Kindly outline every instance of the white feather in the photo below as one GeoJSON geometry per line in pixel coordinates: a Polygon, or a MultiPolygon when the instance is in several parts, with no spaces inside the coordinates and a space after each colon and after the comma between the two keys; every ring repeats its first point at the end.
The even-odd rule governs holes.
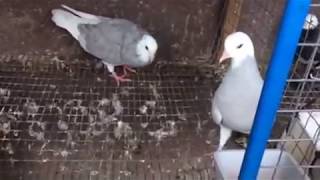
{"type": "Polygon", "coordinates": [[[62,4],[61,7],[62,7],[79,16],[80,17],[88,19],[97,20],[99,20],[99,17],[96,16],[91,14],[79,11],[67,6],[62,4]]]}
{"type": "MultiPolygon", "coordinates": [[[[52,21],[58,26],[67,30],[75,39],[79,40],[80,33],[78,27],[78,25],[83,24],[96,24],[100,22],[101,21],[97,18],[98,19],[86,18],[89,16],[85,17],[80,17],[73,14],[67,11],[59,9],[55,9],[53,10],[52,11],[52,21]]],[[[66,6],[62,6],[65,8],[71,11],[72,9],[66,6]]]]}
{"type": "Polygon", "coordinates": [[[82,22],[80,18],[70,13],[63,10],[58,9],[54,9],[53,11],[52,9],[52,21],[58,26],[67,30],[77,41],[80,33],[78,29],[78,25],[82,22]]]}

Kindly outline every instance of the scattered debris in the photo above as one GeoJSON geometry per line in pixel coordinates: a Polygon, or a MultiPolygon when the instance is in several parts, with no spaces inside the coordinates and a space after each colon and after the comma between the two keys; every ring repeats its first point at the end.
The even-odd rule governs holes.
{"type": "Polygon", "coordinates": [[[1,150],[6,151],[9,155],[13,155],[14,153],[13,148],[11,143],[9,143],[11,142],[7,143],[5,147],[1,147],[1,150]]]}
{"type": "Polygon", "coordinates": [[[180,113],[178,110],[178,116],[179,120],[186,121],[187,120],[186,115],[185,113],[180,113]]]}
{"type": "Polygon", "coordinates": [[[55,57],[51,58],[51,61],[55,63],[57,71],[58,70],[60,70],[65,68],[66,66],[63,60],[59,59],[59,57],[57,56],[53,56],[55,57]]]}
{"type": "Polygon", "coordinates": [[[100,125],[95,124],[93,127],[92,132],[91,132],[93,136],[99,136],[103,134],[104,132],[103,127],[100,125]]]}
{"type": "Polygon", "coordinates": [[[0,89],[0,101],[1,99],[5,102],[3,103],[7,103],[11,94],[11,91],[9,89],[1,88],[0,89]]]}
{"type": "Polygon", "coordinates": [[[167,121],[166,123],[168,127],[169,131],[169,135],[171,136],[175,136],[177,134],[177,130],[175,121],[167,121]]]}
{"type": "Polygon", "coordinates": [[[79,109],[80,107],[80,111],[83,116],[85,116],[89,114],[88,108],[84,106],[80,106],[79,109]]]}
{"type": "Polygon", "coordinates": [[[86,130],[80,130],[80,134],[85,135],[90,135],[91,130],[92,132],[92,127],[89,126],[86,130]]]}
{"type": "Polygon", "coordinates": [[[111,105],[110,104],[110,100],[106,98],[104,98],[100,100],[98,104],[98,107],[105,106],[111,105]]]}
{"type": "Polygon", "coordinates": [[[43,141],[45,139],[44,136],[44,132],[43,132],[45,129],[45,125],[44,123],[34,122],[33,123],[29,125],[29,131],[28,129],[29,134],[31,137],[35,137],[38,141],[43,141]]]}
{"type": "Polygon", "coordinates": [[[90,171],[90,176],[95,176],[99,174],[99,171],[93,170],[95,171],[90,171]]]}
{"type": "Polygon", "coordinates": [[[73,147],[77,144],[73,141],[73,138],[71,132],[68,131],[67,134],[67,138],[66,143],[67,147],[70,146],[72,147],[70,148],[75,148],[73,147]]]}
{"type": "Polygon", "coordinates": [[[143,123],[140,124],[142,128],[145,128],[143,129],[148,128],[146,127],[150,124],[147,122],[143,123]]]}
{"type": "Polygon", "coordinates": [[[156,101],[149,100],[151,101],[145,101],[145,104],[141,106],[140,106],[139,110],[140,114],[147,114],[148,112],[148,110],[149,108],[153,110],[152,113],[153,116],[155,114],[154,109],[155,111],[156,101]]]}
{"type": "Polygon", "coordinates": [[[126,88],[121,88],[120,93],[120,95],[127,96],[129,96],[129,92],[130,88],[128,88],[124,87],[126,88]]]}
{"type": "Polygon", "coordinates": [[[120,174],[124,174],[122,175],[127,176],[133,175],[131,174],[133,173],[127,170],[120,170],[120,174]]]}
{"type": "Polygon", "coordinates": [[[133,131],[132,133],[132,129],[129,124],[129,123],[124,122],[120,121],[117,122],[117,126],[118,127],[114,128],[114,134],[115,138],[119,139],[123,137],[123,138],[130,137],[128,136],[132,135],[133,131]]]}
{"type": "Polygon", "coordinates": [[[39,108],[39,107],[34,100],[27,99],[27,101],[28,102],[24,103],[23,108],[25,113],[26,111],[27,115],[32,115],[34,117],[37,112],[38,112],[39,108]]]}
{"type": "Polygon", "coordinates": [[[127,143],[128,149],[132,150],[130,151],[135,151],[139,149],[140,148],[139,144],[140,146],[140,141],[135,135],[134,138],[132,138],[128,139],[127,143]]]}
{"type": "MultiPolygon", "coordinates": [[[[91,125],[92,124],[96,121],[94,120],[96,120],[95,115],[91,114],[88,115],[88,119],[91,125]]],[[[97,112],[99,113],[99,111],[97,112]]],[[[102,112],[103,112],[103,111],[102,110],[102,112]]],[[[98,114],[98,115],[99,115],[100,114],[98,114]]],[[[102,115],[101,114],[101,116],[102,116],[102,115]]]]}
{"type": "Polygon", "coordinates": [[[119,120],[118,119],[112,115],[108,115],[106,116],[102,119],[102,123],[104,123],[108,125],[112,122],[115,121],[119,120]]]}
{"type": "Polygon", "coordinates": [[[198,135],[200,134],[203,128],[202,127],[201,121],[199,120],[198,119],[196,131],[198,135]]]}
{"type": "Polygon", "coordinates": [[[59,129],[63,131],[68,130],[68,123],[62,120],[59,120],[57,124],[59,129]]]}
{"type": "Polygon", "coordinates": [[[58,87],[56,85],[52,84],[50,84],[49,87],[51,89],[56,89],[58,87]]]}
{"type": "Polygon", "coordinates": [[[166,124],[166,126],[159,129],[155,131],[152,131],[148,132],[149,135],[155,137],[157,141],[161,141],[162,139],[167,137],[170,136],[174,136],[178,133],[177,132],[176,126],[174,121],[167,121],[166,124]]]}
{"type": "Polygon", "coordinates": [[[1,132],[5,135],[9,133],[11,130],[11,122],[13,122],[17,120],[16,117],[7,113],[0,112],[0,132],[1,132]]]}
{"type": "Polygon", "coordinates": [[[72,95],[75,96],[81,96],[85,93],[81,92],[73,92],[72,95]]]}
{"type": "Polygon", "coordinates": [[[48,144],[50,142],[44,142],[40,149],[39,154],[39,155],[43,155],[42,154],[45,148],[48,144]]]}
{"type": "Polygon", "coordinates": [[[217,129],[211,129],[208,134],[207,139],[205,142],[207,143],[205,144],[217,144],[213,141],[218,139],[216,138],[217,136],[217,129]]]}
{"type": "Polygon", "coordinates": [[[152,93],[156,100],[158,100],[160,97],[160,95],[157,90],[156,86],[155,86],[151,84],[149,86],[150,90],[151,88],[152,93]]]}
{"type": "Polygon", "coordinates": [[[71,153],[66,150],[62,150],[60,153],[61,156],[65,158],[66,157],[71,153]]]}
{"type": "Polygon", "coordinates": [[[156,105],[156,101],[150,100],[148,101],[146,101],[145,104],[147,106],[153,109],[154,109],[156,105]]]}
{"type": "Polygon", "coordinates": [[[139,108],[139,112],[142,114],[146,114],[148,109],[149,108],[145,105],[143,105],[139,108]]]}
{"type": "Polygon", "coordinates": [[[120,115],[123,111],[123,105],[122,107],[120,100],[119,102],[119,98],[117,94],[113,94],[112,101],[112,105],[114,109],[113,116],[116,116],[120,115]]]}

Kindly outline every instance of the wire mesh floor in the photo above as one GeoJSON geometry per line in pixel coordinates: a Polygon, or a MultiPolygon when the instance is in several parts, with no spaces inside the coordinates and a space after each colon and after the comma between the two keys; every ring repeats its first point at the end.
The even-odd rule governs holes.
{"type": "Polygon", "coordinates": [[[45,55],[33,54],[2,56],[0,62],[0,177],[7,179],[114,179],[210,179],[213,175],[211,155],[215,145],[211,140],[217,135],[210,114],[210,97],[214,83],[213,78],[195,68],[173,65],[157,65],[141,70],[135,75],[131,76],[132,82],[123,83],[118,87],[103,68],[96,68],[92,61],[86,60],[62,60],[57,55],[49,53],[45,55]]]}

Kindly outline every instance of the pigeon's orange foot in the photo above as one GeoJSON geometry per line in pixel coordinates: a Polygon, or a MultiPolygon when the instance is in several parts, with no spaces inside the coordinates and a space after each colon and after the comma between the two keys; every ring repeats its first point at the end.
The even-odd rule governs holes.
{"type": "Polygon", "coordinates": [[[112,73],[112,75],[109,75],[114,78],[117,84],[118,87],[120,84],[120,82],[130,82],[131,80],[132,79],[125,78],[125,74],[120,76],[116,75],[116,73],[112,73]]]}
{"type": "Polygon", "coordinates": [[[125,73],[126,71],[127,70],[133,73],[137,73],[137,71],[136,70],[131,68],[127,65],[124,65],[123,67],[125,73]]]}
{"type": "Polygon", "coordinates": [[[126,77],[128,75],[128,71],[133,73],[137,73],[135,72],[137,71],[131,68],[127,65],[123,65],[122,68],[123,66],[123,75],[120,77],[126,77]]]}

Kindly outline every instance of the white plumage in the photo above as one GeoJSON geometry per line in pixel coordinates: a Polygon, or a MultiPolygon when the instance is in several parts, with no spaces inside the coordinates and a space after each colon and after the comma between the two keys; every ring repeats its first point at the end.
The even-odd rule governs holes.
{"type": "Polygon", "coordinates": [[[58,26],[62,28],[67,30],[76,40],[79,40],[79,37],[80,33],[78,27],[81,24],[97,24],[100,22],[102,22],[97,18],[93,18],[94,16],[90,18],[83,13],[81,11],[81,14],[77,13],[79,11],[76,11],[64,5],[61,6],[63,7],[78,15],[79,16],[75,16],[75,15],[71,13],[60,9],[56,9],[52,10],[52,21],[58,26]]]}
{"type": "Polygon", "coordinates": [[[242,32],[237,32],[229,35],[226,39],[224,45],[224,53],[220,59],[220,63],[226,59],[231,58],[231,64],[215,94],[212,100],[212,115],[214,120],[220,127],[220,135],[219,150],[221,150],[231,135],[232,131],[242,132],[248,134],[250,132],[263,84],[263,80],[260,75],[254,54],[254,49],[253,44],[249,36],[242,32]]]}

